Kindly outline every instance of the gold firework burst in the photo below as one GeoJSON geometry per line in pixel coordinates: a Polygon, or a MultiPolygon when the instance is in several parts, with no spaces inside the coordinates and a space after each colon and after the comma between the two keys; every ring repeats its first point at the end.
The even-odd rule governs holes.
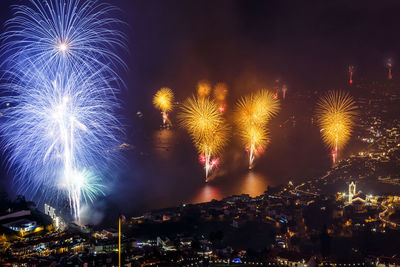
{"type": "Polygon", "coordinates": [[[223,148],[226,145],[229,128],[227,127],[221,112],[219,112],[216,104],[208,98],[199,98],[193,97],[186,100],[182,106],[181,111],[178,116],[180,122],[183,127],[187,129],[192,139],[195,146],[200,154],[204,156],[204,161],[206,176],[207,178],[210,171],[214,166],[212,163],[212,157],[221,153],[223,148]]]}
{"type": "Polygon", "coordinates": [[[280,104],[279,100],[274,98],[274,94],[266,90],[262,90],[255,94],[251,94],[247,96],[243,97],[238,101],[237,106],[235,119],[237,124],[240,125],[256,125],[263,126],[267,123],[269,119],[276,115],[280,109],[280,104]]]}
{"type": "Polygon", "coordinates": [[[155,107],[163,112],[168,112],[172,110],[173,108],[173,103],[174,95],[171,89],[166,87],[163,88],[162,88],[154,95],[153,99],[153,103],[155,107]]]}
{"type": "Polygon", "coordinates": [[[204,80],[203,80],[199,82],[198,81],[197,88],[197,93],[199,98],[203,98],[208,97],[211,91],[211,87],[210,83],[204,80]]]}
{"type": "Polygon", "coordinates": [[[357,114],[357,108],[354,100],[348,92],[340,91],[330,91],[322,97],[321,97],[317,104],[316,114],[317,116],[317,121],[320,127],[323,140],[328,147],[334,150],[334,160],[335,162],[338,150],[345,146],[350,138],[353,128],[355,118],[357,114]]]}
{"type": "Polygon", "coordinates": [[[235,113],[235,122],[239,131],[239,134],[244,145],[249,154],[249,168],[252,168],[256,156],[264,150],[268,142],[268,136],[267,123],[271,117],[275,116],[279,112],[280,106],[279,100],[275,98],[273,93],[265,90],[261,90],[255,94],[251,94],[242,98],[238,101],[235,113]]]}
{"type": "Polygon", "coordinates": [[[207,137],[213,134],[221,123],[223,122],[223,118],[221,114],[218,110],[216,104],[208,98],[199,98],[193,97],[186,100],[182,105],[180,114],[178,114],[178,118],[182,126],[187,129],[191,136],[200,139],[207,137]]]}

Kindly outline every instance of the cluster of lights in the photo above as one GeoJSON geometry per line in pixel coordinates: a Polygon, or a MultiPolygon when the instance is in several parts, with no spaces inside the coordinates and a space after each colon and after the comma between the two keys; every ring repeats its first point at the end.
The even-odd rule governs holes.
{"type": "MultiPolygon", "coordinates": [[[[246,261],[241,262],[235,260],[231,261],[230,259],[226,260],[219,259],[217,260],[211,260],[210,263],[220,263],[231,264],[229,263],[238,264],[252,265],[256,265],[267,266],[265,265],[272,266],[286,266],[290,263],[287,261],[279,260],[276,262],[264,262],[246,261]]],[[[302,266],[307,267],[308,265],[306,264],[304,260],[301,262],[299,261],[295,263],[298,264],[302,264],[302,266]]]]}

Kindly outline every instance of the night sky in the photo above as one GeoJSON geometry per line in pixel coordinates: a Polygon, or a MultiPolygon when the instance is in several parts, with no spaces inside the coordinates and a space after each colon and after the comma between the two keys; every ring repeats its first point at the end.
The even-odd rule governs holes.
{"type": "MultiPolygon", "coordinates": [[[[115,172],[122,175],[118,179],[109,199],[110,205],[128,213],[140,210],[142,206],[152,208],[158,205],[147,205],[145,201],[152,202],[163,201],[167,194],[139,201],[149,188],[153,188],[156,180],[146,177],[157,174],[148,171],[154,166],[141,166],[143,161],[152,161],[149,136],[159,127],[159,113],[151,106],[152,96],[160,87],[167,86],[175,91],[177,100],[181,101],[194,93],[196,84],[199,80],[206,79],[213,83],[226,82],[231,90],[229,98],[233,103],[236,98],[253,90],[272,86],[277,78],[288,84],[289,93],[342,88],[346,87],[346,71],[349,64],[357,66],[356,76],[376,80],[384,80],[386,74],[384,65],[385,59],[392,57],[394,61],[394,76],[397,77],[397,65],[400,46],[399,21],[400,1],[283,1],[246,1],[204,0],[200,1],[144,0],[108,0],[107,2],[121,8],[120,18],[128,24],[124,30],[128,37],[128,52],[120,54],[127,62],[129,71],[121,70],[121,75],[127,84],[121,95],[125,112],[121,115],[126,126],[126,141],[135,146],[135,150],[126,156],[127,162],[115,172]],[[121,207],[125,200],[132,204],[133,208],[121,207]],[[141,119],[135,114],[139,110],[145,115],[141,119]],[[149,154],[147,159],[140,158],[140,153],[149,154]],[[125,165],[130,166],[128,175],[125,169],[125,165]],[[115,196],[115,189],[122,193],[115,196]]],[[[196,163],[196,157],[189,140],[183,145],[179,145],[181,158],[175,160],[174,164],[187,163],[187,169],[177,171],[176,165],[166,172],[165,180],[172,180],[172,188],[183,181],[169,176],[179,173],[180,177],[190,174],[190,168],[200,168],[196,163]]],[[[10,5],[27,1],[1,0],[0,5],[0,24],[12,16],[10,5]]],[[[283,176],[297,175],[306,166],[316,161],[306,159],[283,176]]],[[[318,152],[314,157],[323,157],[324,153],[321,142],[309,145],[318,152]]],[[[2,184],[12,194],[8,175],[3,175],[2,184]]],[[[274,156],[279,158],[278,165],[286,155],[277,148],[274,156]]],[[[295,140],[289,138],[294,145],[306,142],[306,137],[295,140]]],[[[322,158],[321,168],[328,167],[327,158],[322,158]]],[[[281,177],[281,171],[266,174],[281,177]]],[[[299,150],[311,149],[300,145],[299,150]]],[[[194,185],[201,184],[200,178],[194,185]]],[[[315,103],[302,103],[307,106],[315,103]]],[[[285,166],[277,166],[283,170],[285,166]]]]}
{"type": "MultiPolygon", "coordinates": [[[[269,84],[277,78],[283,78],[291,87],[302,88],[339,87],[340,77],[345,75],[347,65],[352,64],[357,66],[357,72],[378,77],[383,71],[384,58],[393,57],[396,61],[400,44],[398,13],[400,6],[399,1],[248,1],[152,1],[110,0],[103,1],[121,8],[120,18],[129,24],[125,30],[129,39],[129,55],[124,56],[130,69],[126,75],[129,107],[145,108],[145,99],[149,98],[159,86],[167,85],[177,91],[178,97],[185,97],[191,93],[197,81],[201,79],[227,82],[235,93],[242,93],[241,80],[251,80],[269,84]]],[[[0,4],[1,9],[0,18],[1,24],[12,15],[10,7],[14,4],[27,2],[23,0],[3,0],[0,4]]]]}

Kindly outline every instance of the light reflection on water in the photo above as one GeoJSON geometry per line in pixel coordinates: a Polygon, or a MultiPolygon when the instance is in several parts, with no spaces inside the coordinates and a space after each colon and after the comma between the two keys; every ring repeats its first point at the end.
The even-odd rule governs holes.
{"type": "Polygon", "coordinates": [[[164,130],[158,129],[152,132],[149,139],[146,135],[146,140],[150,141],[144,151],[144,156],[140,156],[132,172],[136,180],[131,182],[135,185],[134,193],[126,189],[127,193],[135,204],[134,210],[148,210],[179,205],[186,203],[194,203],[207,202],[214,199],[219,200],[233,195],[248,194],[253,197],[261,195],[266,191],[268,186],[275,186],[287,182],[289,178],[295,182],[299,179],[314,177],[320,173],[326,166],[325,162],[330,162],[322,143],[304,142],[310,140],[319,140],[319,130],[312,127],[300,132],[303,128],[287,128],[276,128],[278,132],[267,152],[258,159],[253,170],[247,170],[247,156],[236,139],[233,138],[224,153],[223,158],[217,172],[213,172],[215,176],[206,184],[204,180],[204,169],[198,161],[198,156],[188,135],[183,129],[175,128],[164,130]],[[307,151],[307,157],[298,157],[307,151]]]}
{"type": "MultiPolygon", "coordinates": [[[[157,161],[162,164],[153,166],[164,169],[166,165],[173,172],[183,171],[187,174],[188,179],[193,179],[193,183],[188,180],[182,181],[176,176],[170,177],[166,186],[170,188],[176,188],[175,192],[171,193],[171,199],[176,198],[177,202],[184,202],[197,203],[208,202],[214,199],[218,200],[233,195],[244,194],[248,194],[253,197],[260,195],[265,191],[270,183],[269,178],[261,173],[254,170],[249,171],[243,170],[238,173],[226,173],[222,176],[213,177],[208,183],[204,183],[200,176],[202,173],[194,172],[181,166],[176,166],[175,160],[182,156],[177,146],[179,146],[179,133],[175,130],[172,129],[168,130],[158,130],[153,133],[152,140],[152,149],[156,155],[157,161]]],[[[197,157],[191,154],[184,157],[197,157]]],[[[168,191],[166,187],[164,189],[168,191]]]]}
{"type": "Polygon", "coordinates": [[[267,178],[263,174],[252,171],[248,171],[250,172],[244,176],[241,180],[241,184],[239,188],[241,190],[240,194],[248,194],[252,197],[254,197],[260,195],[266,191],[268,185],[267,178]]]}
{"type": "Polygon", "coordinates": [[[220,200],[222,197],[220,190],[217,187],[207,184],[199,190],[192,202],[195,203],[199,203],[208,202],[214,199],[216,200],[220,200]]]}
{"type": "Polygon", "coordinates": [[[174,144],[176,141],[176,135],[174,131],[173,130],[165,129],[154,131],[152,141],[153,139],[153,148],[158,158],[162,160],[167,160],[171,157],[173,156],[174,150],[174,144]]]}
{"type": "Polygon", "coordinates": [[[214,199],[216,200],[220,200],[225,197],[233,195],[247,194],[253,197],[259,196],[265,192],[269,184],[268,179],[266,176],[260,173],[251,171],[243,175],[232,181],[225,179],[223,181],[219,181],[217,176],[214,181],[203,186],[196,192],[195,197],[190,201],[193,203],[197,203],[208,202],[214,199]]]}

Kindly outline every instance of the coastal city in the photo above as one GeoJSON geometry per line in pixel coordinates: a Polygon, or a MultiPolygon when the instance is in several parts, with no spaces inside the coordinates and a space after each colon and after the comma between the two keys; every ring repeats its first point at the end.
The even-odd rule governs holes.
{"type": "Polygon", "coordinates": [[[259,0],[255,1],[233,0],[1,0],[0,8],[0,267],[142,267],[146,266],[213,267],[236,266],[351,267],[363,266],[400,267],[400,150],[400,69],[399,0],[346,0],[324,1],[259,0]]]}
{"type": "MultiPolygon", "coordinates": [[[[355,138],[363,144],[362,149],[337,162],[324,176],[307,180],[297,184],[291,182],[275,187],[267,187],[262,195],[254,197],[244,194],[204,203],[189,204],[147,212],[140,216],[121,218],[121,232],[118,231],[118,218],[115,218],[115,227],[106,228],[90,225],[83,226],[65,221],[55,209],[48,205],[38,207],[21,197],[12,201],[2,194],[0,247],[1,256],[0,265],[11,266],[17,264],[63,266],[117,266],[120,234],[123,266],[167,266],[171,265],[188,266],[219,266],[236,264],[272,266],[276,265],[295,266],[395,266],[400,264],[400,257],[396,256],[397,248],[389,241],[400,237],[400,195],[396,194],[399,183],[399,162],[400,120],[388,116],[400,103],[400,94],[385,85],[372,84],[360,89],[369,92],[370,96],[357,99],[362,113],[360,126],[355,133],[355,138]]],[[[298,122],[290,127],[301,127],[298,122]]]]}

